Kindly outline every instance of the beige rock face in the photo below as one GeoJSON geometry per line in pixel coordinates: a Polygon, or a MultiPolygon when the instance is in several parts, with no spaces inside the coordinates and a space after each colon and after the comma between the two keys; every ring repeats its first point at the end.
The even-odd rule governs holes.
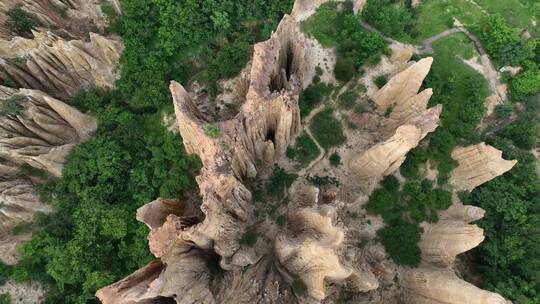
{"type": "Polygon", "coordinates": [[[483,230],[476,225],[471,225],[470,222],[480,219],[486,213],[482,209],[472,206],[454,205],[448,210],[442,213],[441,218],[437,223],[425,225],[423,234],[419,246],[422,251],[422,261],[441,267],[448,267],[452,266],[455,260],[456,256],[472,249],[479,245],[484,239],[483,230]]]}
{"type": "Polygon", "coordinates": [[[401,164],[405,161],[406,155],[411,149],[417,146],[421,139],[422,134],[420,129],[411,125],[406,125],[398,128],[394,136],[384,142],[378,144],[366,151],[351,160],[349,167],[360,175],[367,177],[372,177],[388,175],[392,173],[399,168],[401,164]]]}
{"type": "Polygon", "coordinates": [[[455,304],[461,304],[465,303],[476,304],[512,304],[498,294],[479,289],[479,288],[458,278],[456,274],[449,270],[424,267],[426,268],[407,269],[403,269],[400,274],[401,280],[401,285],[407,290],[412,291],[407,293],[405,301],[408,303],[455,304]]]}
{"type": "MultiPolygon", "coordinates": [[[[427,108],[428,102],[434,92],[430,88],[418,93],[424,79],[427,75],[433,62],[433,58],[424,58],[391,78],[389,82],[374,95],[373,99],[377,105],[379,113],[387,113],[388,118],[382,119],[384,128],[393,134],[390,138],[351,158],[349,165],[350,169],[362,177],[378,177],[390,174],[397,170],[406,159],[406,154],[412,149],[429,133],[437,128],[442,108],[441,104],[431,108],[427,108]]],[[[402,56],[407,57],[408,52],[402,56]]]]}
{"type": "Polygon", "coordinates": [[[346,267],[340,262],[337,250],[342,244],[344,237],[344,232],[333,225],[329,210],[315,210],[306,208],[299,211],[291,218],[299,232],[291,234],[285,233],[278,236],[275,242],[275,252],[280,262],[288,271],[301,279],[306,285],[308,294],[314,299],[322,300],[326,297],[325,286],[325,281],[343,281],[349,278],[363,278],[360,289],[364,292],[378,288],[378,282],[372,274],[356,270],[351,267],[346,267]]]}
{"type": "Polygon", "coordinates": [[[9,232],[17,223],[31,221],[33,214],[38,211],[45,212],[50,211],[51,207],[40,202],[34,191],[34,185],[32,181],[19,178],[17,174],[22,164],[45,171],[54,176],[60,176],[66,156],[75,145],[91,137],[97,127],[96,121],[92,118],[81,113],[72,107],[39,91],[23,89],[17,90],[0,86],[0,106],[3,112],[0,116],[0,159],[3,163],[0,167],[0,196],[3,203],[0,207],[0,256],[5,263],[12,264],[16,262],[15,247],[21,241],[26,240],[28,236],[16,237],[10,237],[9,232]]]}
{"type": "Polygon", "coordinates": [[[392,106],[406,103],[417,94],[425,78],[429,72],[434,58],[427,57],[412,65],[411,66],[395,76],[373,96],[373,100],[377,105],[380,112],[383,113],[392,106]]]}
{"type": "Polygon", "coordinates": [[[502,159],[502,152],[484,143],[466,147],[457,147],[452,153],[452,158],[458,161],[459,165],[451,174],[450,183],[455,187],[457,191],[471,191],[478,186],[512,169],[517,162],[515,159],[510,161],[502,159]]]}
{"type": "Polygon", "coordinates": [[[20,87],[44,91],[57,98],[65,98],[83,89],[89,89],[96,86],[101,87],[112,87],[116,79],[116,64],[123,48],[122,43],[113,39],[90,33],[89,41],[77,40],[66,41],[50,32],[35,32],[33,40],[18,37],[8,41],[0,39],[0,83],[7,84],[12,87],[20,87]]]}
{"type": "MultiPolygon", "coordinates": [[[[64,37],[69,37],[79,39],[87,36],[89,32],[94,32],[103,33],[106,24],[106,20],[101,10],[101,0],[72,0],[68,1],[54,0],[3,0],[0,4],[0,39],[8,39],[18,36],[9,20],[8,12],[13,9],[19,7],[32,19],[38,28],[54,28],[56,32],[64,37]]],[[[118,0],[112,0],[111,3],[119,13],[120,8],[118,0]]]]}

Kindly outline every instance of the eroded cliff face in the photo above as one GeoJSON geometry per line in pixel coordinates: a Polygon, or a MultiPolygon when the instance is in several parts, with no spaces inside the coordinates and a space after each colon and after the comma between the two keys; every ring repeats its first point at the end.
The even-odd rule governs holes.
{"type": "Polygon", "coordinates": [[[30,222],[35,212],[47,212],[51,210],[51,206],[41,203],[34,190],[34,185],[45,181],[41,178],[21,176],[21,171],[23,167],[39,170],[53,177],[60,177],[65,159],[75,145],[90,138],[98,127],[95,120],[72,107],[40,91],[25,89],[16,89],[0,86],[0,160],[2,164],[0,168],[0,196],[3,203],[0,207],[0,256],[5,263],[12,264],[16,262],[16,245],[22,241],[27,240],[28,236],[10,237],[10,230],[21,222],[30,222]]]}
{"type": "MultiPolygon", "coordinates": [[[[79,39],[87,37],[89,32],[103,33],[107,22],[101,8],[103,1],[97,0],[71,0],[67,1],[55,0],[3,0],[0,4],[0,39],[9,40],[19,35],[12,21],[9,17],[9,13],[14,9],[20,8],[32,22],[39,31],[43,31],[43,29],[53,29],[57,34],[66,38],[79,39]]],[[[118,13],[120,10],[119,0],[105,1],[111,3],[118,13]]]]}
{"type": "Polygon", "coordinates": [[[116,67],[123,47],[121,43],[114,39],[104,37],[98,34],[90,33],[88,41],[80,40],[64,40],[51,32],[34,32],[34,39],[29,39],[18,37],[8,41],[0,39],[0,83],[13,87],[36,89],[46,92],[55,98],[66,98],[81,90],[87,90],[96,86],[109,88],[113,86],[116,79],[116,67]]]}
{"type": "Polygon", "coordinates": [[[17,261],[17,246],[30,238],[30,234],[14,236],[10,232],[19,223],[30,222],[35,212],[51,212],[51,206],[43,204],[35,193],[35,186],[44,182],[49,178],[60,178],[66,158],[74,146],[90,138],[98,128],[95,119],[84,114],[64,102],[80,90],[86,90],[96,87],[112,87],[116,79],[116,65],[123,47],[118,38],[102,36],[106,22],[100,7],[102,1],[7,0],[0,3],[0,164],[0,194],[2,203],[0,207],[0,259],[5,263],[14,265],[17,261]],[[33,31],[19,38],[20,33],[10,16],[16,9],[33,23],[33,31]]]}
{"type": "MultiPolygon", "coordinates": [[[[296,183],[289,190],[286,218],[290,224],[280,225],[271,220],[258,221],[253,196],[248,185],[256,176],[266,174],[275,162],[283,157],[287,148],[301,130],[298,102],[300,92],[309,85],[318,62],[314,55],[317,44],[303,35],[299,28],[299,20],[305,20],[323,1],[309,2],[297,1],[292,17],[286,15],[269,41],[255,45],[253,58],[247,70],[241,76],[246,88],[235,92],[243,103],[234,115],[210,116],[203,112],[195,94],[174,81],[170,84],[179,129],[187,151],[200,157],[203,167],[197,179],[203,204],[159,199],[139,209],[137,218],[149,227],[149,247],[156,260],[124,279],[97,292],[97,296],[104,304],[161,303],[333,303],[344,293],[353,294],[358,303],[392,303],[404,299],[409,303],[467,303],[492,304],[507,303],[499,295],[482,290],[460,279],[452,269],[456,256],[477,246],[483,239],[483,231],[471,222],[483,217],[483,210],[457,202],[449,209],[441,214],[439,223],[425,225],[420,247],[424,250],[420,268],[411,269],[394,266],[379,245],[359,249],[352,227],[347,227],[343,217],[346,205],[332,189],[296,183]],[[258,235],[255,239],[248,240],[250,235],[258,235]]],[[[353,151],[347,170],[362,178],[376,180],[395,172],[405,159],[407,153],[438,125],[441,106],[426,108],[432,93],[430,89],[419,92],[422,83],[429,71],[433,58],[408,63],[374,98],[378,107],[376,136],[371,144],[361,147],[350,147],[353,151]]]]}

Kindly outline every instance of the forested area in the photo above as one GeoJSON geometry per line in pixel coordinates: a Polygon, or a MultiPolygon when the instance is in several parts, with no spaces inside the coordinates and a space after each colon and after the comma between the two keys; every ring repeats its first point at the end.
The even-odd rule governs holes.
{"type": "Polygon", "coordinates": [[[117,89],[112,91],[95,90],[78,94],[69,102],[98,119],[99,127],[95,137],[75,148],[68,158],[62,177],[38,188],[40,196],[55,207],[56,212],[49,215],[37,214],[31,227],[36,230],[32,240],[21,247],[22,261],[14,267],[0,266],[0,280],[12,279],[16,281],[39,280],[47,287],[47,303],[99,303],[94,295],[97,289],[123,278],[151,260],[146,239],[147,227],[135,220],[135,209],[159,197],[181,199],[185,193],[195,187],[194,176],[199,168],[199,160],[185,155],[181,137],[169,132],[162,124],[162,115],[172,115],[171,97],[168,89],[169,81],[173,79],[185,84],[195,79],[206,85],[211,96],[219,93],[216,83],[219,79],[235,76],[249,60],[252,44],[267,38],[284,14],[290,12],[293,1],[248,0],[188,1],[158,0],[121,0],[123,14],[119,18],[107,9],[110,25],[108,31],[120,35],[125,45],[119,68],[121,77],[117,82],[117,89]]]}

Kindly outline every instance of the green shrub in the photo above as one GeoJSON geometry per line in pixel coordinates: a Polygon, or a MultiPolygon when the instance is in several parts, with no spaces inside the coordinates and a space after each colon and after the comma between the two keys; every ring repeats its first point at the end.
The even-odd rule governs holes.
{"type": "Polygon", "coordinates": [[[11,296],[8,294],[0,294],[0,304],[11,304],[11,296]]]}
{"type": "Polygon", "coordinates": [[[253,228],[250,228],[246,230],[246,231],[242,236],[242,237],[240,240],[240,244],[250,246],[248,247],[252,247],[256,244],[258,237],[258,236],[253,228]]]}
{"type": "Polygon", "coordinates": [[[527,67],[512,80],[510,88],[512,97],[516,100],[522,101],[531,96],[539,92],[540,92],[540,70],[536,65],[531,65],[527,67]]]}
{"type": "Polygon", "coordinates": [[[299,176],[293,173],[289,173],[282,168],[275,166],[273,169],[272,175],[267,186],[267,192],[275,198],[281,198],[285,193],[288,187],[290,187],[299,176]]]}
{"type": "Polygon", "coordinates": [[[336,79],[344,83],[349,82],[354,76],[356,72],[353,62],[349,59],[338,57],[334,70],[334,74],[336,79]]]}
{"type": "Polygon", "coordinates": [[[512,140],[517,147],[528,150],[533,149],[538,141],[538,138],[540,134],[540,129],[538,120],[531,116],[526,115],[513,123],[508,125],[497,133],[512,140]]]}
{"type": "Polygon", "coordinates": [[[1,101],[0,108],[0,115],[21,115],[24,110],[24,103],[25,103],[27,99],[25,96],[21,95],[15,95],[5,100],[1,101]]]}
{"type": "Polygon", "coordinates": [[[317,175],[313,176],[309,175],[306,178],[307,181],[312,184],[316,186],[335,185],[333,186],[339,187],[341,183],[339,181],[337,178],[329,176],[321,176],[317,175]]]}
{"type": "Polygon", "coordinates": [[[517,29],[510,26],[500,14],[490,14],[482,21],[481,25],[477,31],[479,33],[479,37],[482,41],[483,45],[490,56],[502,65],[512,65],[517,66],[525,61],[534,57],[534,46],[526,42],[521,40],[517,33],[517,29]]]}
{"type": "Polygon", "coordinates": [[[329,157],[329,161],[331,165],[335,167],[339,167],[341,164],[341,158],[337,152],[335,152],[329,157]]]}
{"type": "Polygon", "coordinates": [[[347,109],[347,110],[352,109],[355,105],[359,94],[354,91],[348,91],[339,96],[338,105],[340,108],[347,109]]]}
{"type": "Polygon", "coordinates": [[[37,24],[31,19],[29,17],[26,13],[21,6],[19,6],[12,9],[7,12],[8,21],[11,25],[17,34],[24,37],[31,38],[32,36],[32,31],[37,24]]]}
{"type": "Polygon", "coordinates": [[[391,192],[395,192],[399,191],[400,185],[400,183],[398,179],[393,175],[387,175],[383,180],[381,184],[382,184],[383,188],[391,192]]]}
{"type": "Polygon", "coordinates": [[[315,138],[323,148],[327,149],[332,147],[341,145],[346,142],[346,138],[343,132],[341,122],[334,117],[334,113],[331,108],[327,108],[314,116],[311,122],[310,129],[315,138]]]}
{"type": "Polygon", "coordinates": [[[296,278],[292,283],[292,288],[295,295],[300,296],[304,296],[307,292],[307,287],[305,283],[299,278],[296,278]]]}
{"type": "Polygon", "coordinates": [[[499,119],[505,119],[510,117],[513,111],[513,106],[510,104],[506,103],[504,104],[500,104],[495,107],[495,116],[499,119]]]}
{"type": "Polygon", "coordinates": [[[315,143],[307,133],[302,133],[297,139],[294,147],[290,147],[287,151],[287,155],[289,158],[298,162],[303,166],[308,165],[312,161],[317,158],[320,153],[319,149],[315,143]]]}
{"type": "Polygon", "coordinates": [[[389,36],[399,38],[408,37],[407,32],[414,27],[414,21],[412,13],[405,5],[405,1],[387,0],[368,0],[362,11],[362,16],[368,23],[376,28],[386,35],[389,36]]]}
{"type": "Polygon", "coordinates": [[[313,109],[317,107],[331,92],[333,89],[332,85],[321,83],[314,83],[306,88],[300,96],[299,101],[299,105],[301,117],[305,117],[309,115],[313,109]]]}
{"type": "Polygon", "coordinates": [[[399,265],[403,265],[415,267],[420,263],[421,255],[421,251],[417,244],[420,240],[421,236],[421,229],[414,224],[402,223],[397,226],[388,226],[378,231],[377,234],[385,248],[387,252],[395,263],[399,265]]]}
{"type": "Polygon", "coordinates": [[[30,232],[33,230],[34,226],[32,222],[20,222],[12,229],[11,234],[15,236],[22,235],[30,232]]]}
{"type": "Polygon", "coordinates": [[[374,80],[375,85],[379,88],[382,88],[388,81],[387,75],[379,75],[381,76],[377,76],[374,80]]]}
{"type": "Polygon", "coordinates": [[[219,138],[221,133],[220,132],[219,128],[217,126],[210,124],[205,124],[203,127],[204,133],[209,137],[213,139],[219,138]]]}

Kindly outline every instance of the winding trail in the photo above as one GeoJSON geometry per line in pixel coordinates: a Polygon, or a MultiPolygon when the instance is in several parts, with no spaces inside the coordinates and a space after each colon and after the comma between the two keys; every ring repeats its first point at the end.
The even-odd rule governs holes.
{"type": "Polygon", "coordinates": [[[326,106],[325,102],[328,100],[325,100],[319,105],[307,116],[302,124],[303,130],[311,139],[316,145],[319,150],[319,155],[304,168],[297,172],[298,175],[302,177],[312,168],[324,158],[326,154],[326,150],[322,147],[314,136],[309,128],[312,119],[315,115],[324,110],[326,106]]]}

